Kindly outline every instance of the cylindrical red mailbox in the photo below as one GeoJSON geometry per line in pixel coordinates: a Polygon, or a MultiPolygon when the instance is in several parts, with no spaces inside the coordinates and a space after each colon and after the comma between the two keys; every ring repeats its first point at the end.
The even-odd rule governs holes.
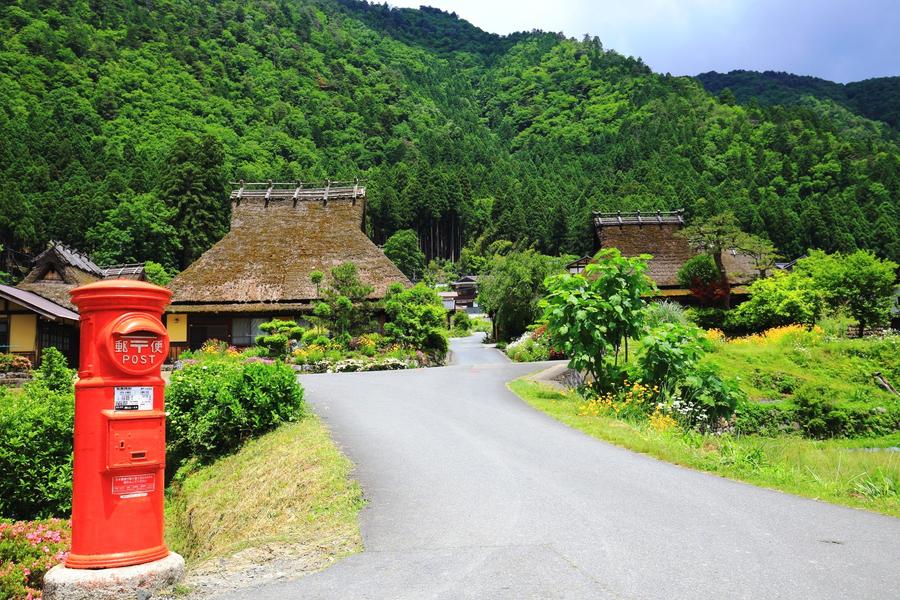
{"type": "Polygon", "coordinates": [[[72,526],[72,548],[65,567],[90,569],[129,566],[165,558],[169,552],[163,541],[163,508],[165,449],[164,383],[159,372],[168,352],[168,334],[160,318],[172,295],[166,288],[131,280],[106,280],[75,288],[71,293],[73,303],[79,308],[81,327],[79,380],[76,385],[72,526]]]}

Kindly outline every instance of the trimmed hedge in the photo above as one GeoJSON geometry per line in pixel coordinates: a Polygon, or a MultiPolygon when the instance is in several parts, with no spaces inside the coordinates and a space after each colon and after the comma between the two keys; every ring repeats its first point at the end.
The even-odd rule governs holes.
{"type": "Polygon", "coordinates": [[[285,363],[220,356],[206,359],[175,372],[166,391],[167,421],[167,461],[170,467],[176,467],[192,456],[205,463],[236,450],[248,439],[274,429],[281,423],[299,419],[303,413],[303,390],[297,381],[295,371],[285,363]]]}
{"type": "Polygon", "coordinates": [[[23,520],[69,514],[71,506],[72,459],[74,416],[74,397],[72,393],[54,391],[41,383],[35,382],[26,386],[22,393],[12,394],[0,387],[0,475],[0,516],[23,520]]]}

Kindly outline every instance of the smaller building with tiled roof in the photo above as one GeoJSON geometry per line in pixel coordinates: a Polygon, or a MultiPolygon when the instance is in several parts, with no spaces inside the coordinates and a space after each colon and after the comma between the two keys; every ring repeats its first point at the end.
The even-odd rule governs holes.
{"type": "Polygon", "coordinates": [[[86,254],[57,241],[51,241],[46,249],[32,260],[31,268],[22,281],[14,287],[0,285],[0,351],[23,355],[36,362],[43,348],[51,346],[60,350],[68,359],[71,365],[77,364],[78,322],[77,308],[71,303],[69,292],[76,287],[103,279],[146,279],[143,264],[99,266],[86,254]]]}

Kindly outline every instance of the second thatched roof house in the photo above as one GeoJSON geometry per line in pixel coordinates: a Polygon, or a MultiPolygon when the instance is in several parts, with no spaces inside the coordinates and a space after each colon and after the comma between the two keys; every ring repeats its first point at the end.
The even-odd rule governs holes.
{"type": "Polygon", "coordinates": [[[347,262],[356,265],[361,281],[374,287],[371,299],[382,299],[391,283],[410,283],[402,273],[363,232],[366,189],[357,183],[331,183],[313,188],[298,183],[242,184],[231,192],[232,211],[230,232],[168,284],[174,293],[166,318],[174,353],[186,347],[197,348],[206,340],[215,338],[239,346],[251,345],[259,332],[259,325],[275,317],[298,318],[311,311],[318,299],[318,289],[309,276],[314,271],[329,272],[331,268],[347,262]]]}
{"type": "MultiPolygon", "coordinates": [[[[647,275],[656,283],[659,296],[676,297],[688,297],[692,292],[680,286],[677,275],[681,267],[696,254],[686,239],[677,234],[685,226],[683,210],[677,211],[593,213],[593,223],[597,249],[616,248],[625,256],[633,257],[642,254],[649,254],[653,256],[648,265],[647,275]]],[[[754,279],[757,274],[751,258],[734,249],[722,252],[722,257],[732,289],[732,294],[746,294],[745,285],[754,279]]],[[[594,258],[587,256],[566,265],[569,273],[580,273],[594,258]]]]}

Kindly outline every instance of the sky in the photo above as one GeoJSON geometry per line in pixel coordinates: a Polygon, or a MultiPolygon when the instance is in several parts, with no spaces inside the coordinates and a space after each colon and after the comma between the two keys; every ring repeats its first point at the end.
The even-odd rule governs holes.
{"type": "Polygon", "coordinates": [[[711,70],[725,72],[736,69],[785,71],[803,75],[811,75],[844,83],[873,77],[900,75],[900,0],[494,0],[387,0],[391,6],[417,7],[424,4],[453,12],[484,30],[502,34],[535,29],[559,32],[580,39],[585,33],[598,36],[605,46],[627,55],[640,56],[654,71],[676,75],[692,75],[711,70]]]}

